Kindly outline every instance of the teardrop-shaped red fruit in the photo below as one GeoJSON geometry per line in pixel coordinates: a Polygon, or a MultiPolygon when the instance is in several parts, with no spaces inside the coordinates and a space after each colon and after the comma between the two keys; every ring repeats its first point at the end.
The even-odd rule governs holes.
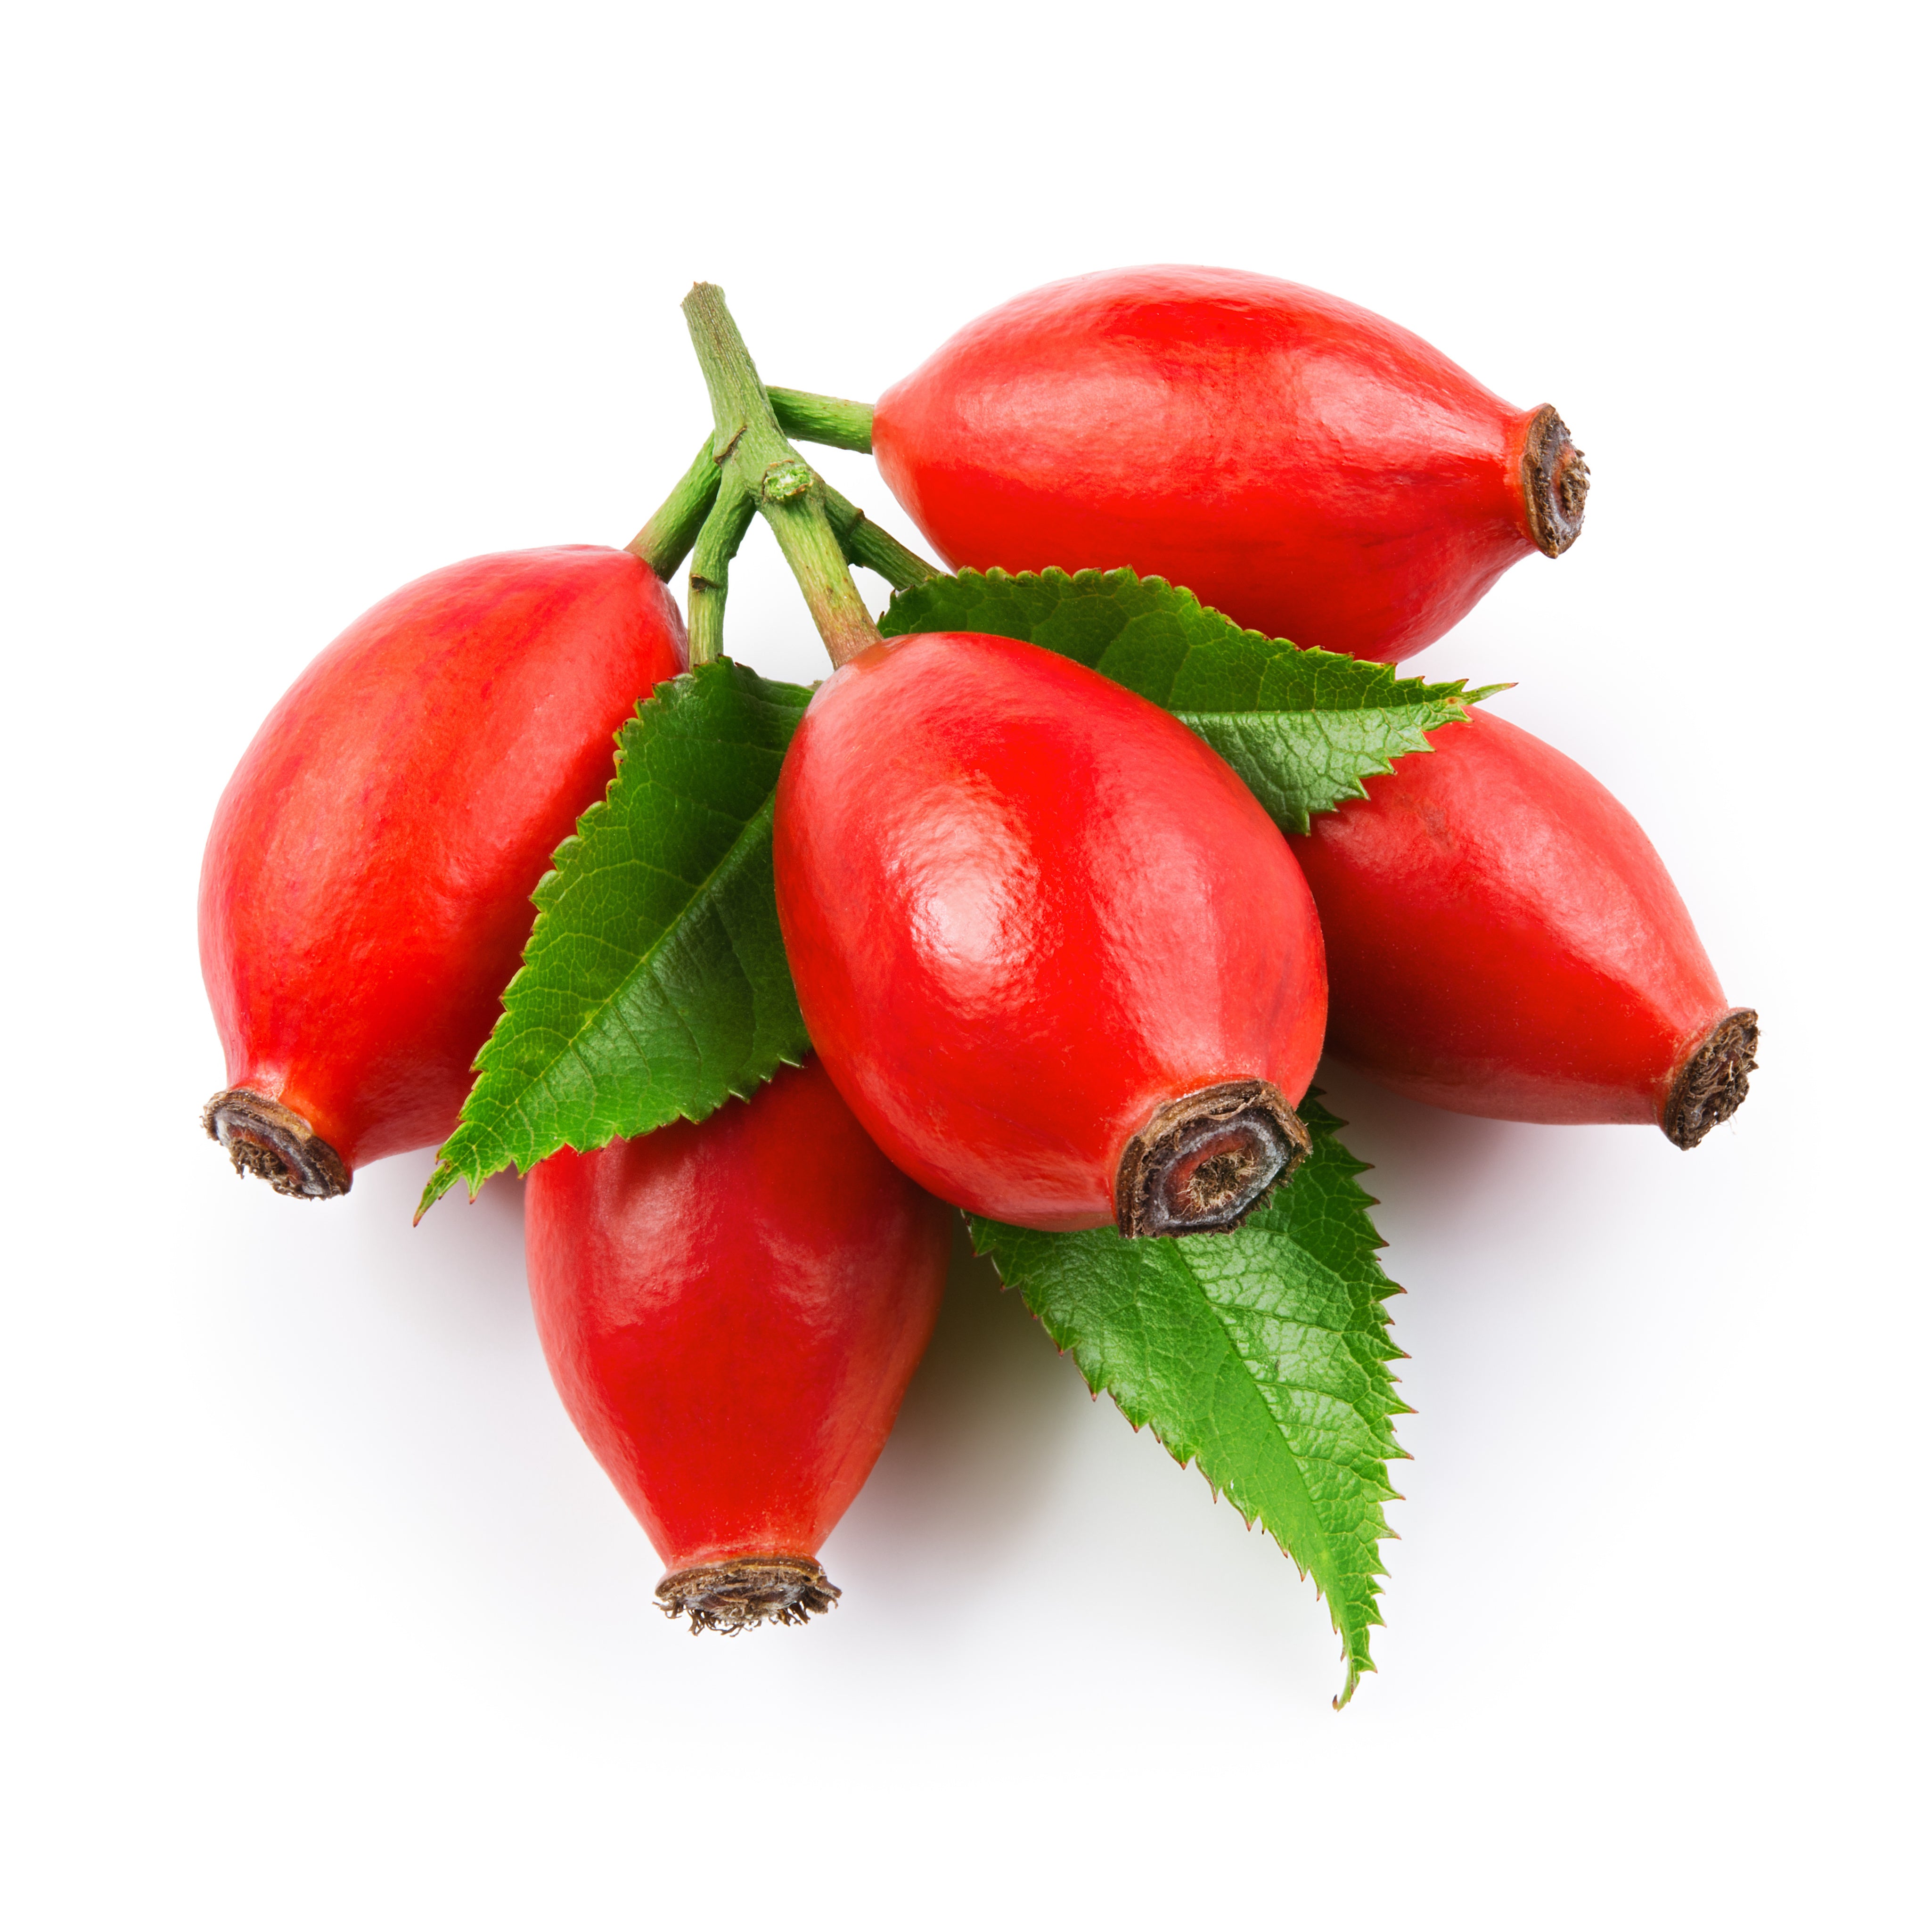
{"type": "Polygon", "coordinates": [[[1395,1090],[1458,1112],[1532,1122],[1654,1122],[1678,1147],[1692,1147],[1744,1100],[1758,1036],[1756,1012],[1730,1006],[1681,898],[1654,848],[1630,815],[1588,772],[1528,732],[1479,710],[1432,735],[1432,752],[1400,758],[1392,774],[1366,779],[1368,796],[1316,818],[1310,835],[1292,840],[1321,913],[1332,977],[1329,1050],[1395,1090]]]}
{"type": "Polygon", "coordinates": [[[872,446],[885,480],[927,538],[954,566],[1023,570],[1125,567],[1182,585],[1242,625],[1306,646],[1396,661],[1418,652],[1462,617],[1508,567],[1534,550],[1558,555],[1580,531],[1588,472],[1553,410],[1515,410],[1418,336],[1355,304],[1292,283],[1234,270],[1154,266],[1107,272],[1056,283],[1010,301],[964,327],[877,403],[872,446]]]}
{"type": "Polygon", "coordinates": [[[346,1191],[353,1169],[382,1156],[440,1142],[452,1130],[535,916],[530,897],[559,844],[610,777],[614,735],[641,698],[686,662],[682,620],[664,586],[636,556],[600,547],[565,547],[479,557],[433,572],[374,606],[316,658],[276,706],[245,753],[219,804],[202,866],[199,922],[203,975],[226,1057],[228,1089],[209,1103],[206,1122],[236,1161],[290,1195],[319,1198],[346,1191]]]}
{"type": "Polygon", "coordinates": [[[1130,1234],[1232,1227],[1306,1148],[1294,1112],[1319,1055],[1326,1000],[1321,939],[1308,890],[1274,824],[1224,761],[1176,719],[1095,672],[1032,645],[993,636],[938,633],[896,639],[862,652],[820,688],[791,742],[777,790],[774,856],[779,916],[807,1028],[833,1080],[879,1146],[925,1187],[974,1212],[1024,1226],[1060,1231],[1115,1223],[1130,1234]]]}
{"type": "Polygon", "coordinates": [[[815,1060],[694,1124],[684,1122],[588,1154],[560,1152],[534,1168],[526,1190],[526,1259],[536,1323],[554,1379],[574,1424],[668,1566],[657,1594],[667,1612],[688,1614],[694,1628],[735,1628],[764,1619],[800,1622],[837,1598],[815,1558],[875,1463],[934,1325],[945,1282],[953,1215],[896,1169],[866,1136],[815,1060]]]}

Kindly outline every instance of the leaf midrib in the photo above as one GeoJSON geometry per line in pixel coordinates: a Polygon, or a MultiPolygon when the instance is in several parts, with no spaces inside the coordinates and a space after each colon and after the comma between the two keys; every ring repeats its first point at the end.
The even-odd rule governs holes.
{"type": "MultiPolygon", "coordinates": [[[[578,1028],[524,1084],[518,1100],[543,1082],[559,1063],[574,1053],[581,1059],[581,1044],[596,1027],[602,1024],[651,965],[694,907],[712,893],[718,883],[729,878],[741,862],[754,832],[772,817],[775,788],[742,826],[726,851],[696,885],[623,976],[603,998],[590,1009],[578,1028]]],[[[702,1058],[686,1016],[674,1006],[669,1009],[692,1039],[694,1056],[702,1058]]]]}
{"type": "MultiPolygon", "coordinates": [[[[1240,1368],[1242,1388],[1259,1408],[1269,1441],[1276,1446],[1293,1474],[1304,1514],[1313,1526],[1331,1572],[1340,1574],[1340,1565],[1333,1543],[1314,1506],[1299,1457],[1287,1442],[1282,1424],[1263,1394],[1255,1371],[1238,1342],[1223,1312],[1207,1292],[1186,1248],[1177,1244],[1175,1252],[1186,1268],[1189,1282],[1220,1329],[1230,1355],[1240,1368]]],[[[1304,1576],[1314,1575],[1318,1591],[1329,1600],[1333,1615],[1336,1606],[1334,1593],[1323,1586],[1312,1556],[1305,1569],[1282,1538],[1275,1539],[1304,1576]]],[[[1166,1445],[1159,1425],[1150,1418],[1150,1425],[1166,1445]]],[[[1233,1499],[1228,1484],[1223,1480],[1218,1486],[1233,1499]]],[[[1194,1458],[1198,1466],[1201,1456],[1197,1449],[1194,1458]]],[[[1269,1240],[1283,1238],[1270,1234],[1269,1240]]]]}

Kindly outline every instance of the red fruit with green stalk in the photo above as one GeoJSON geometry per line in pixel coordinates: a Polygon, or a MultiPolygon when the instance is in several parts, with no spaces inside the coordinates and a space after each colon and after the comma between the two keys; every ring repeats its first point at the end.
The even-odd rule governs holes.
{"type": "MultiPolygon", "coordinates": [[[[1127,1235],[1220,1230],[1234,1226],[1307,1151],[1307,1133],[1294,1112],[1318,1058],[1326,1000],[1320,938],[1306,887],[1272,822],[1224,760],[1174,718],[1106,678],[1034,646],[988,635],[936,634],[881,640],[853,587],[814,478],[789,446],[719,291],[700,284],[684,304],[711,394],[727,483],[758,499],[786,553],[836,666],[792,737],[775,802],[773,853],[779,919],[807,1031],[841,1094],[886,1154],[934,1194],[991,1218],[1050,1231],[1116,1226],[1127,1235]]],[[[811,401],[780,392],[788,413],[811,401]]]]}
{"type": "Polygon", "coordinates": [[[526,1186],[526,1255],[532,1298],[546,1360],[573,1422],[647,1533],[668,1571],[656,1593],[668,1613],[727,1632],[763,1621],[802,1622],[838,1598],[816,1557],[875,1463],[935,1321],[946,1276],[953,1216],[896,1169],[868,1138],[819,1064],[811,1060],[694,1125],[686,1121],[587,1154],[563,1151],[537,1166],[526,1186]]]}
{"type": "Polygon", "coordinates": [[[610,778],[613,735],[640,698],[685,664],[683,622],[658,574],[637,554],[598,547],[566,547],[484,556],[430,573],[373,608],[316,658],[279,703],[244,754],[218,806],[204,859],[199,920],[203,974],[227,1062],[227,1088],[209,1102],[203,1118],[236,1164],[297,1198],[345,1193],[356,1168],[382,1156],[439,1142],[451,1131],[535,916],[530,899],[556,846],[610,778]]]}
{"type": "Polygon", "coordinates": [[[1416,653],[1460,620],[1510,566],[1534,552],[1559,556],[1580,531],[1588,471],[1553,409],[1516,410],[1417,335],[1354,304],[1291,283],[1237,270],[1151,266],[1088,274],[1030,291],[970,322],[880,398],[875,410],[779,392],[780,417],[799,434],[872,449],[887,483],[927,538],[957,568],[1126,567],[1183,585],[1245,626],[1301,644],[1392,662],[1416,653]]]}
{"type": "Polygon", "coordinates": [[[1756,1013],[1730,1005],[1664,863],[1630,814],[1588,772],[1529,733],[1480,710],[1433,734],[1432,752],[1400,758],[1391,774],[1366,779],[1367,795],[1318,817],[1294,844],[1320,912],[1332,978],[1328,1050],[1399,1093],[1460,1112],[1524,1121],[1654,1123],[1679,1148],[1692,1148],[1744,1101],[1758,1037],[1756,1013]]]}

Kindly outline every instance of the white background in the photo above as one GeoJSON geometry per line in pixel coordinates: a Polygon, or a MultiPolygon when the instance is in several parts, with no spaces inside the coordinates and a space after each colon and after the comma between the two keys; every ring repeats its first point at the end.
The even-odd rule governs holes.
{"type": "MultiPolygon", "coordinates": [[[[762,1923],[1568,1927],[1922,1923],[1927,1559],[1922,932],[1926,445],[1923,284],[1904,8],[70,5],[21,12],[9,32],[4,124],[8,896],[0,1908],[20,1927],[597,1926],[762,1923]],[[366,1171],[351,1197],[298,1207],[235,1180],[196,1112],[223,1071],[199,986],[193,896],[218,792],[259,719],[304,662],[358,611],[404,580],[478,551],[562,541],[622,542],[681,471],[706,425],[676,303],[694,277],[724,285],[772,381],[865,397],[994,302],[1096,266],[1200,260],[1279,273],[1344,294],[1416,328],[1520,406],[1553,401],[1595,477],[1577,548],[1518,568],[1415,668],[1516,680],[1496,708],[1580,758],[1633,808],[1667,860],[1733,998],[1759,1006],[1765,1062],[1748,1108],[1694,1155],[1634,1130],[1554,1130],[1466,1120],[1327,1081],[1374,1163],[1416,1413],[1379,1673],[1339,1717],[1337,1647],[1312,1589],[1150,1440],[1094,1402],[1014,1299],[962,1268],[902,1425],[826,1555],[845,1600],[809,1630],[696,1642],[661,1622],[652,1553],[580,1445],[547,1382],[524,1295],[514,1182],[410,1232],[426,1154],[366,1171]]],[[[756,531],[736,578],[734,652],[769,673],[823,668],[802,607],[756,531]]],[[[838,481],[910,536],[862,459],[831,459],[838,481]]]]}

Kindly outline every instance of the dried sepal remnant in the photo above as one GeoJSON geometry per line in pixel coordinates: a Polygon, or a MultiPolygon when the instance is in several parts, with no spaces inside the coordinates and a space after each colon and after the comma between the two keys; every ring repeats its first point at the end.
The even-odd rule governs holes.
{"type": "Polygon", "coordinates": [[[730,1636],[759,1624],[800,1624],[830,1611],[842,1595],[815,1560],[803,1556],[775,1556],[762,1558],[745,1558],[688,1568],[667,1576],[658,1586],[655,1594],[668,1618],[686,1617],[693,1634],[707,1630],[730,1636]]]}
{"type": "Polygon", "coordinates": [[[1750,1074],[1756,1069],[1759,1031],[1758,1015],[1753,1009],[1735,1009],[1724,1015],[1687,1058],[1672,1080],[1661,1124],[1667,1138],[1685,1151],[1696,1147],[1713,1127],[1732,1117],[1748,1096],[1750,1074]]]}
{"type": "Polygon", "coordinates": [[[1276,1184],[1291,1174],[1310,1151],[1310,1136],[1280,1090],[1264,1080],[1220,1083],[1161,1106],[1123,1153],[1116,1184],[1116,1221],[1124,1238],[1228,1232],[1240,1226],[1276,1184]]]}
{"type": "Polygon", "coordinates": [[[1561,556],[1580,535],[1591,477],[1588,466],[1557,412],[1546,404],[1534,413],[1526,435],[1522,462],[1522,480],[1532,538],[1546,556],[1561,556]]]}
{"type": "Polygon", "coordinates": [[[334,1148],[316,1134],[304,1118],[273,1100],[246,1090],[233,1088],[216,1094],[203,1109],[202,1125],[208,1136],[224,1146],[237,1174],[255,1174],[279,1193],[295,1198],[324,1199],[345,1195],[351,1188],[351,1173],[334,1148]]]}

